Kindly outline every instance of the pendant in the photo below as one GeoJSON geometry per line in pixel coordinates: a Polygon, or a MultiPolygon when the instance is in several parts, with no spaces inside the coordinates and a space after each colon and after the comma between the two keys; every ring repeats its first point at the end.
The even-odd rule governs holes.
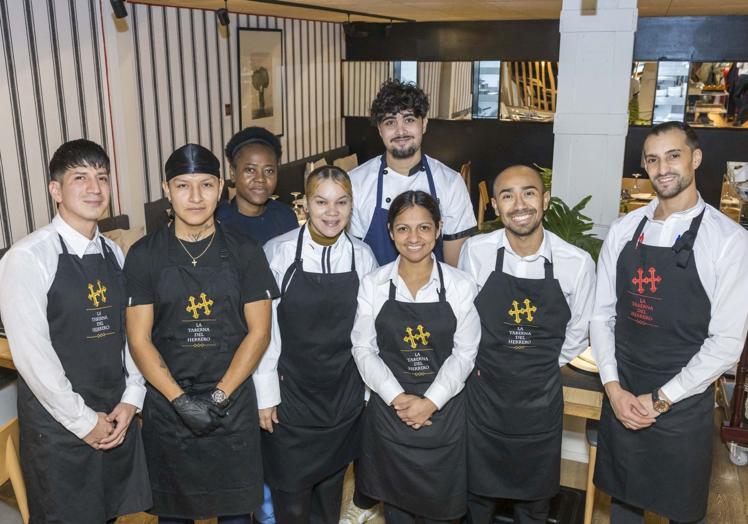
{"type": "Polygon", "coordinates": [[[193,258],[191,264],[192,262],[193,267],[196,267],[197,263],[197,260],[193,258]]]}

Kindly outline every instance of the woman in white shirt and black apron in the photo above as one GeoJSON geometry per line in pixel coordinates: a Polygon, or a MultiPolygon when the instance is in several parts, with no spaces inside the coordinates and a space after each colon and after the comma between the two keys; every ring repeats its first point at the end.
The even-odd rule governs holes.
{"type": "Polygon", "coordinates": [[[437,261],[432,253],[441,229],[440,210],[435,200],[424,191],[408,191],[395,198],[389,210],[388,227],[399,254],[397,260],[364,277],[358,299],[358,308],[352,336],[354,358],[364,381],[373,390],[365,415],[362,455],[356,470],[357,489],[365,495],[384,502],[385,519],[390,524],[449,521],[461,517],[466,510],[465,402],[460,393],[473,366],[480,337],[480,321],[473,302],[477,292],[473,280],[466,273],[437,261]]]}
{"type": "Polygon", "coordinates": [[[308,220],[303,226],[273,239],[266,244],[265,250],[281,293],[274,306],[271,344],[259,367],[255,377],[263,441],[263,455],[266,482],[270,485],[277,523],[282,524],[315,522],[333,524],[339,520],[344,475],[348,464],[359,456],[360,430],[364,401],[364,386],[352,357],[350,333],[353,325],[360,279],[377,265],[368,245],[344,232],[351,214],[353,201],[350,180],[343,169],[327,165],[313,171],[307,179],[305,189],[308,220]]]}

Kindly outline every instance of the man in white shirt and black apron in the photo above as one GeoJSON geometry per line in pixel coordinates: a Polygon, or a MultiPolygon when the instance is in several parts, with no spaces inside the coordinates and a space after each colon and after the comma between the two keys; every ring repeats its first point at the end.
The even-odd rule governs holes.
{"type": "Polygon", "coordinates": [[[677,121],[654,126],[644,142],[643,161],[657,197],[647,206],[618,219],[611,226],[599,259],[595,307],[591,324],[592,348],[606,392],[601,419],[594,484],[612,496],[611,523],[644,523],[644,510],[656,512],[675,522],[705,522],[712,458],[714,391],[712,383],[738,360],[743,346],[748,318],[748,274],[743,263],[748,255],[748,232],[701,199],[695,184],[695,171],[703,159],[697,136],[689,126],[677,121]]]}
{"type": "Polygon", "coordinates": [[[19,372],[18,397],[21,463],[28,494],[30,523],[112,523],[120,515],[143,511],[151,506],[151,495],[138,421],[133,417],[145,398],[144,378],[133,363],[125,338],[124,314],[126,302],[121,249],[98,232],[97,222],[110,204],[109,158],[100,146],[84,139],[64,143],[51,158],[49,191],[57,205],[57,213],[52,222],[17,242],[0,262],[0,307],[15,365],[19,372]]]}
{"type": "Polygon", "coordinates": [[[481,318],[481,338],[475,367],[466,385],[468,404],[468,523],[489,524],[494,521],[497,498],[514,501],[514,522],[522,524],[547,522],[551,498],[559,491],[563,405],[560,368],[586,348],[589,319],[592,311],[594,287],[594,264],[590,255],[543,228],[542,219],[551,198],[538,171],[526,166],[512,166],[501,172],[494,181],[492,204],[505,227],[500,230],[471,238],[463,246],[459,267],[470,274],[481,287],[474,304],[481,318]]]}

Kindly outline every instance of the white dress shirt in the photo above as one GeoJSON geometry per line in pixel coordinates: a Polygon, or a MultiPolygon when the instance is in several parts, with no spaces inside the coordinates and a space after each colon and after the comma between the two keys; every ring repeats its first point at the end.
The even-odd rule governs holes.
{"type": "Polygon", "coordinates": [[[504,228],[490,233],[478,235],[468,239],[462,247],[458,267],[471,275],[477,283],[480,291],[495,267],[498,249],[504,246],[503,272],[518,278],[543,279],[545,275],[544,262],[548,259],[553,265],[553,275],[558,281],[571,313],[571,317],[566,326],[566,334],[559,359],[559,365],[562,366],[569,362],[588,347],[588,328],[594,302],[595,278],[595,266],[590,254],[570,244],[551,232],[545,230],[542,242],[537,252],[524,258],[514,252],[506,236],[504,228]]]}
{"type": "MultiPolygon", "coordinates": [[[[358,308],[351,336],[353,344],[353,355],[365,384],[388,405],[404,390],[390,369],[379,355],[375,321],[383,305],[389,298],[390,280],[397,287],[396,300],[401,302],[416,303],[439,302],[440,281],[437,267],[435,263],[430,279],[413,297],[398,272],[400,257],[364,277],[358,295],[358,308]]],[[[440,409],[464,387],[464,383],[473,368],[481,335],[480,319],[473,303],[477,293],[475,284],[469,274],[445,264],[441,264],[446,292],[446,300],[451,307],[456,318],[456,328],[452,353],[443,363],[434,380],[427,390],[424,396],[428,398],[440,409]]]]}
{"type": "MultiPolygon", "coordinates": [[[[359,280],[378,266],[376,260],[368,245],[354,237],[341,235],[332,246],[322,246],[313,241],[307,227],[304,233],[302,249],[303,268],[305,272],[322,273],[343,273],[351,270],[351,241],[354,249],[356,270],[359,280]]],[[[259,409],[273,407],[281,403],[279,380],[277,368],[281,352],[282,343],[277,311],[280,298],[275,298],[272,305],[272,329],[270,343],[257,368],[253,375],[259,409]]],[[[283,278],[290,265],[294,262],[299,229],[298,228],[269,240],[264,247],[266,256],[279,289],[281,288],[283,278]]]]}
{"type": "MultiPolygon", "coordinates": [[[[58,234],[63,238],[70,254],[81,258],[88,254],[99,254],[103,256],[99,231],[90,240],[67,224],[58,213],[52,222],[15,243],[0,261],[0,311],[15,366],[35,396],[52,417],[79,438],[84,438],[97,424],[97,415],[73,389],[52,344],[47,317],[47,294],[55,278],[59,256],[62,251],[58,234]]],[[[142,408],[146,390],[144,378],[134,363],[126,344],[125,365],[129,375],[121,401],[142,408]]],[[[115,243],[104,237],[121,268],[124,261],[123,253],[115,243]]]]}
{"type": "Polygon", "coordinates": [[[603,384],[619,380],[615,351],[616,289],[616,268],[618,257],[624,246],[632,237],[642,217],[646,215],[648,219],[643,231],[642,244],[663,247],[672,246],[678,237],[690,227],[691,220],[707,207],[695,241],[693,255],[700,280],[711,303],[711,316],[707,337],[700,349],[677,375],[660,387],[672,403],[702,392],[717,378],[734,364],[740,356],[748,327],[748,270],[745,265],[748,255],[748,232],[713,207],[705,204],[699,195],[698,203],[690,209],[673,214],[663,221],[652,219],[658,203],[657,199],[617,220],[613,223],[603,246],[599,261],[595,304],[590,329],[593,355],[597,363],[603,384]]]}
{"type": "MultiPolygon", "coordinates": [[[[383,191],[381,203],[376,201],[377,191],[377,182],[381,161],[381,154],[354,169],[349,174],[352,184],[354,200],[354,208],[349,227],[350,234],[362,239],[366,236],[376,207],[380,206],[384,209],[389,209],[391,202],[400,194],[409,190],[420,190],[430,192],[427,173],[422,169],[410,174],[400,174],[388,166],[383,177],[383,191]]],[[[422,155],[427,162],[431,171],[443,221],[443,240],[454,240],[467,236],[475,231],[477,224],[472,205],[465,183],[457,172],[435,159],[422,155]]]]}

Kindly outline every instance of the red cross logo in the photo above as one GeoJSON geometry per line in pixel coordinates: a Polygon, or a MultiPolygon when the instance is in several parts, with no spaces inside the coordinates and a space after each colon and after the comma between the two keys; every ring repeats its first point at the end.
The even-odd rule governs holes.
{"type": "Polygon", "coordinates": [[[638,286],[638,293],[640,294],[644,292],[644,286],[649,285],[649,291],[653,293],[657,292],[657,284],[661,283],[662,277],[656,274],[656,270],[653,266],[648,269],[648,276],[645,277],[643,268],[637,268],[636,276],[632,279],[632,283],[638,286]]]}

